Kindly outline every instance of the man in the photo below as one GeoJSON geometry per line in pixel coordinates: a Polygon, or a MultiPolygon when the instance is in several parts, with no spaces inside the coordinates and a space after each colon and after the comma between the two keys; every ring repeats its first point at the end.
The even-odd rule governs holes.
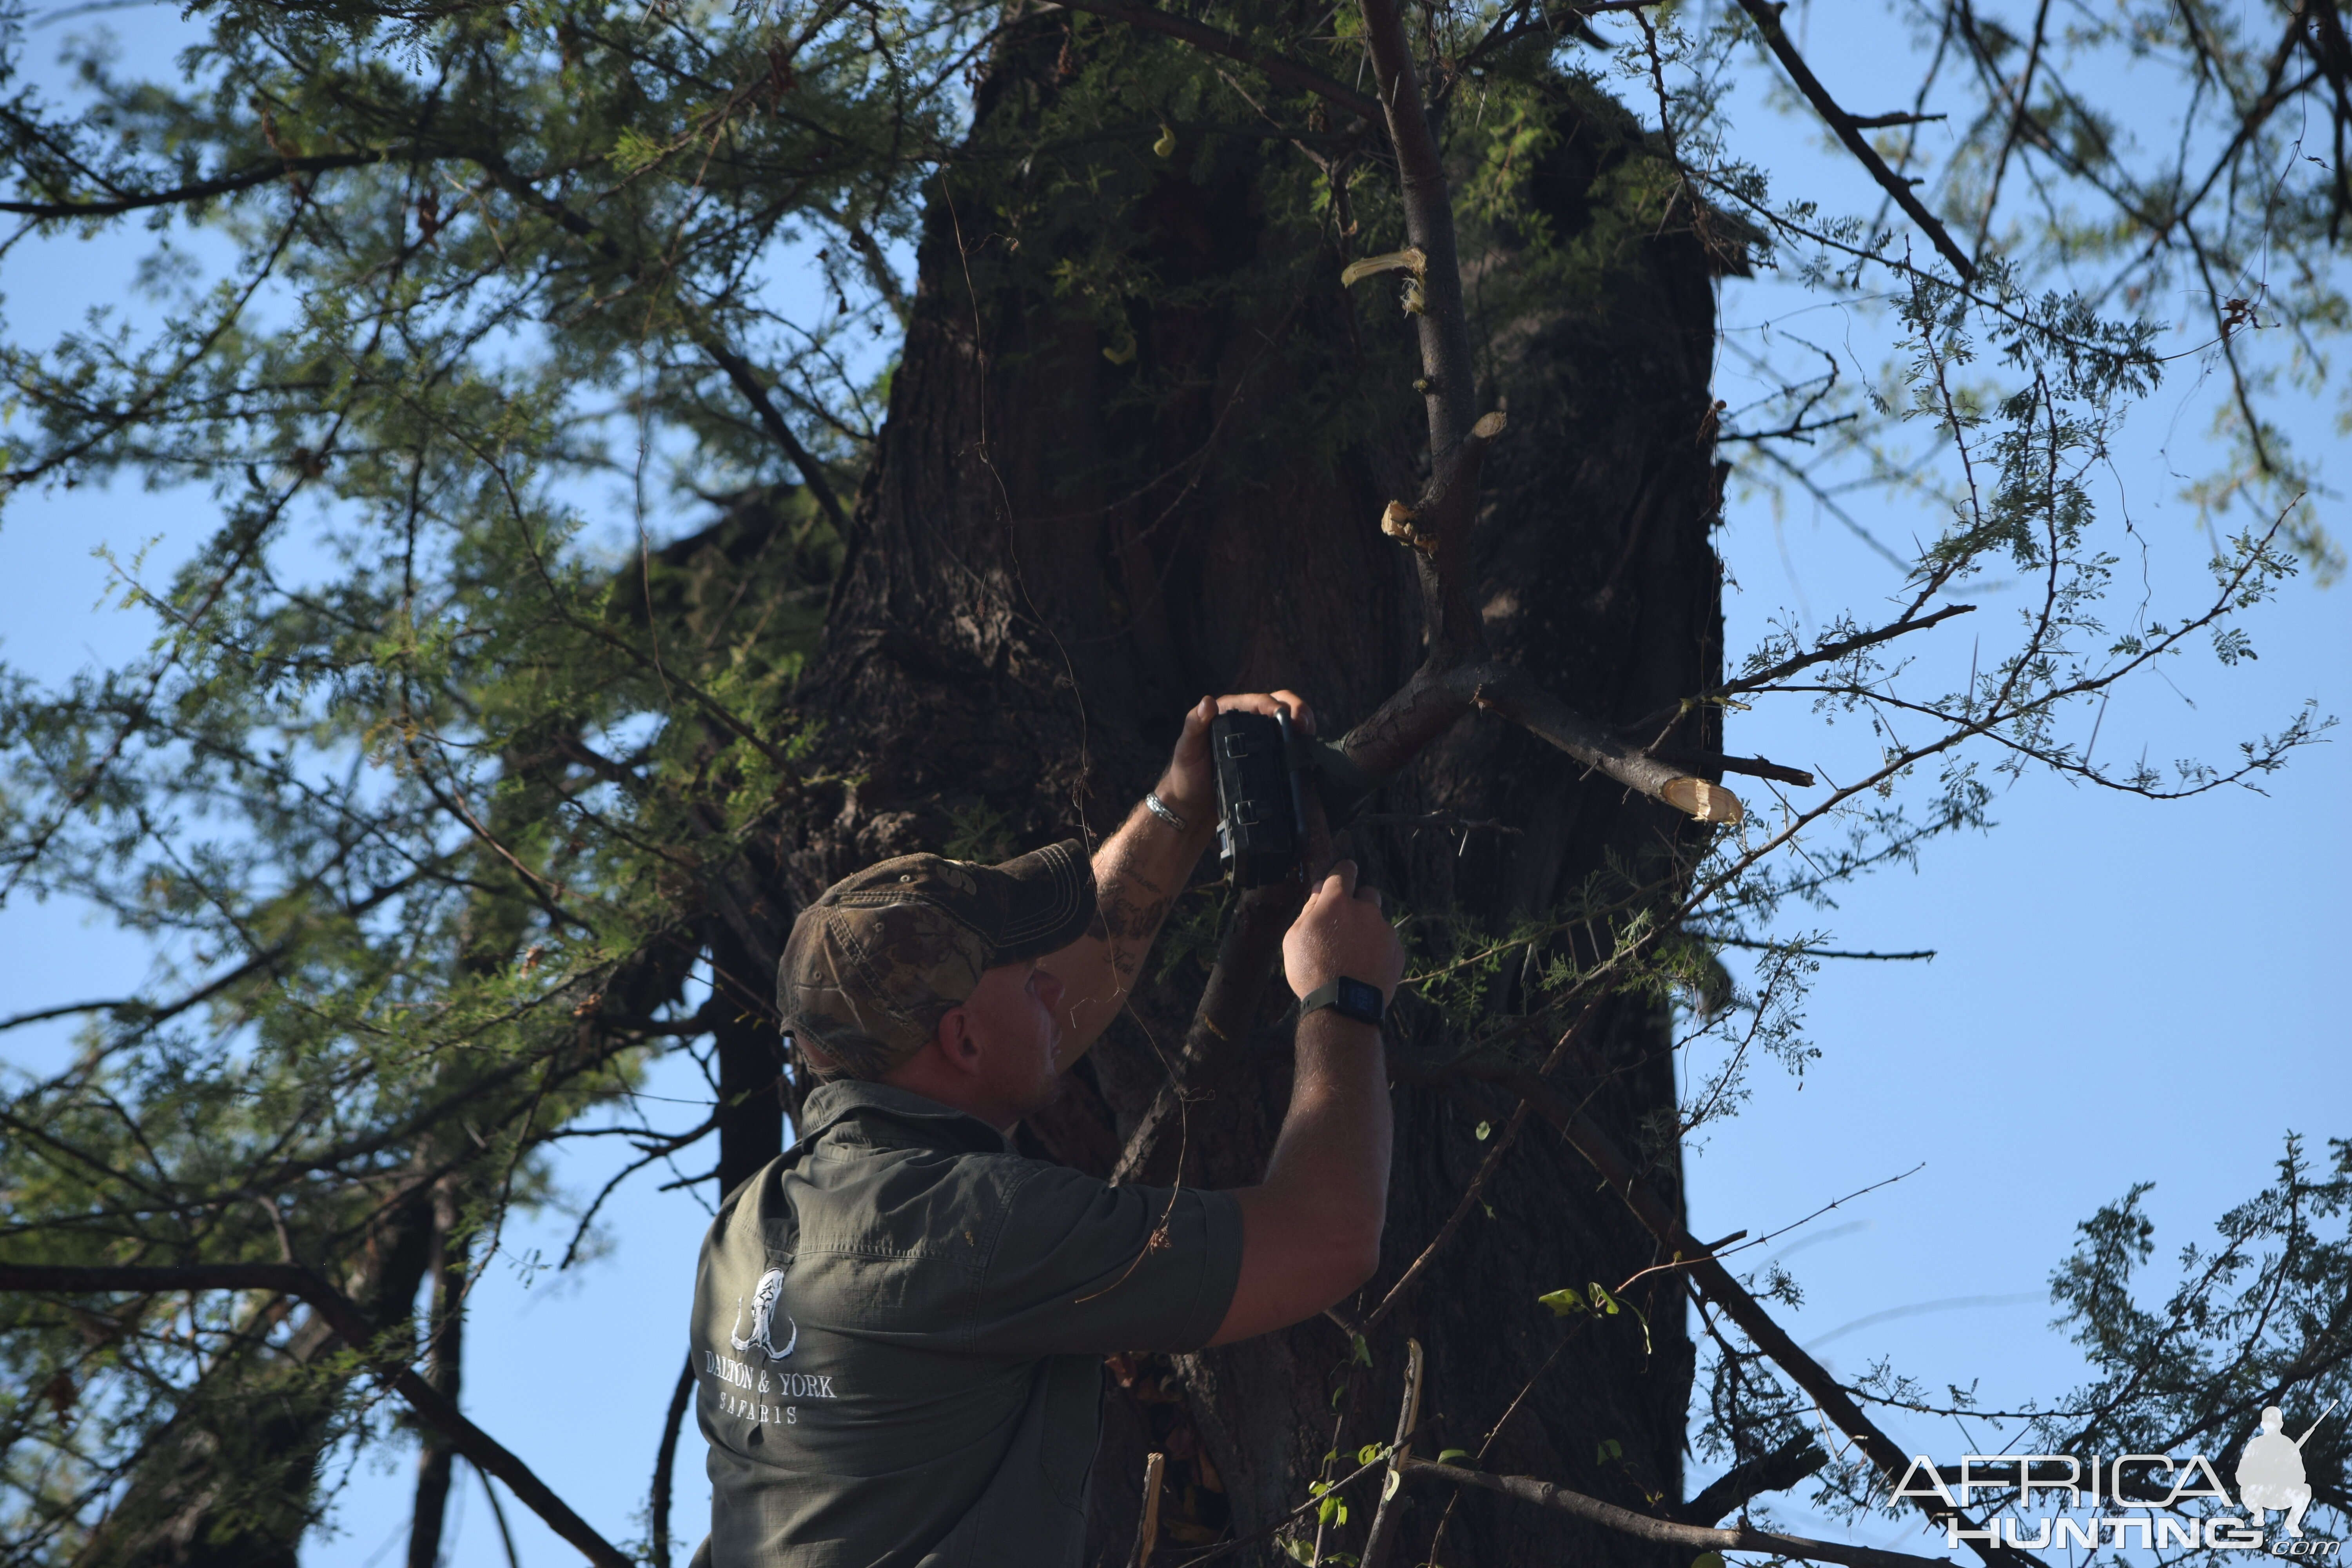
{"type": "Polygon", "coordinates": [[[1207,728],[1221,708],[1313,718],[1290,692],[1206,700],[1191,713],[1160,785],[1087,864],[1076,844],[1058,845],[990,868],[919,855],[884,862],[835,886],[800,915],[779,968],[779,1006],[801,1052],[828,1079],[808,1098],[796,1145],[728,1196],[703,1245],[689,1342],[714,1492],[709,1561],[718,1568],[1076,1568],[1100,1415],[1102,1356],[1110,1352],[1184,1352],[1269,1331],[1318,1313],[1360,1287],[1377,1265],[1391,1137],[1378,1020],[1402,973],[1402,952],[1373,893],[1344,862],[1311,893],[1284,943],[1285,975],[1302,1001],[1293,1096],[1262,1184],[1228,1193],[1118,1186],[1013,1152],[1009,1132],[1059,1093],[1059,1078],[1114,1017],[1167,910],[1210,839],[1216,810],[1207,728]]]}

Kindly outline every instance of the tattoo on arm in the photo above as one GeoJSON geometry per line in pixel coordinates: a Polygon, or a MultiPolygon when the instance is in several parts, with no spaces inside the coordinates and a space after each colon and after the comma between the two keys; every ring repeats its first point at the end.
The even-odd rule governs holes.
{"type": "Polygon", "coordinates": [[[1097,910],[1088,933],[1110,944],[1113,965],[1122,983],[1135,973],[1168,912],[1171,901],[1160,887],[1150,879],[1121,867],[1100,880],[1097,910]]]}

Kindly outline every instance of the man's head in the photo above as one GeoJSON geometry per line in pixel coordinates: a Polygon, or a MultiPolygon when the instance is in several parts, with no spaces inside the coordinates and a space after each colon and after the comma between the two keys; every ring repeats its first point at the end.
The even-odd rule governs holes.
{"type": "Polygon", "coordinates": [[[1061,984],[1036,961],[1077,939],[1095,918],[1097,896],[1083,847],[1067,841],[991,868],[922,854],[885,861],[835,885],[800,914],[778,969],[778,1002],[786,1027],[821,1074],[897,1083],[1006,1125],[1051,1101],[1059,1086],[1053,1065],[1061,984]]]}

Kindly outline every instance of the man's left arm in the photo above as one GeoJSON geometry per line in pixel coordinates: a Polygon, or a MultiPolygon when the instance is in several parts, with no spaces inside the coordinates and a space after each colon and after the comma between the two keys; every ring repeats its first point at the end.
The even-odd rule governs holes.
{"type": "Polygon", "coordinates": [[[1216,793],[1207,732],[1217,712],[1238,710],[1270,715],[1285,710],[1306,733],[1314,733],[1312,710],[1291,691],[1203,698],[1187,715],[1171,759],[1153,793],[1181,828],[1139,802],[1118,829],[1099,846],[1092,859],[1099,908],[1094,924],[1079,940],[1041,962],[1066,987],[1060,1011],[1063,1033],[1055,1065],[1065,1072],[1090,1047],[1121,1010],[1167,914],[1215,833],[1216,793]]]}

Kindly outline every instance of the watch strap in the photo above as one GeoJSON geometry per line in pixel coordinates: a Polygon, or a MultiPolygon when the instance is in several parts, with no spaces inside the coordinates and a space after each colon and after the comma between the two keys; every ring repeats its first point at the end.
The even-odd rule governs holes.
{"type": "Polygon", "coordinates": [[[1383,1025],[1385,1015],[1385,1000],[1377,986],[1342,975],[1302,997],[1299,1005],[1300,1018],[1328,1006],[1343,1016],[1377,1026],[1383,1025]]]}

